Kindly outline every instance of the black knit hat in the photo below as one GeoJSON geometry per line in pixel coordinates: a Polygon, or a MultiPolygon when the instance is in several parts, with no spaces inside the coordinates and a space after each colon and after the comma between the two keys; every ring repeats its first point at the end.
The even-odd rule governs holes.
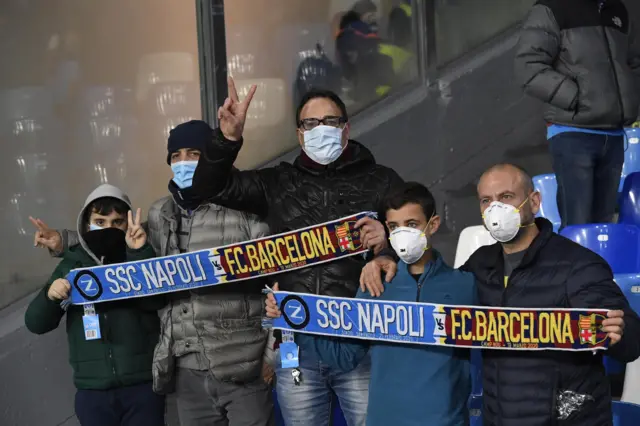
{"type": "Polygon", "coordinates": [[[167,158],[167,163],[171,165],[171,154],[183,148],[204,150],[205,144],[211,141],[213,131],[207,123],[201,120],[192,120],[187,122],[180,124],[171,130],[169,136],[167,146],[168,153],[167,158]]]}

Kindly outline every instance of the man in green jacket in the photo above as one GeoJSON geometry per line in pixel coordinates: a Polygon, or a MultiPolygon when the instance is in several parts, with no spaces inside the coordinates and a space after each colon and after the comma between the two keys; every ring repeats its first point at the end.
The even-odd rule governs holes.
{"type": "Polygon", "coordinates": [[[153,297],[97,304],[92,307],[74,306],[68,303],[71,287],[65,277],[72,269],[153,258],[155,254],[140,223],[140,209],[133,218],[129,198],[115,186],[101,185],[89,195],[78,218],[78,230],[80,244],[67,249],[47,284],[31,302],[25,315],[26,326],[33,333],[44,334],[57,328],[65,314],[71,366],[74,372],[74,382],[78,390],[75,399],[76,415],[82,426],[164,426],[164,397],[153,393],[151,372],[153,353],[159,334],[159,323],[157,311],[165,303],[161,298],[153,297]],[[85,321],[89,318],[98,319],[98,328],[86,327],[85,321]]]}

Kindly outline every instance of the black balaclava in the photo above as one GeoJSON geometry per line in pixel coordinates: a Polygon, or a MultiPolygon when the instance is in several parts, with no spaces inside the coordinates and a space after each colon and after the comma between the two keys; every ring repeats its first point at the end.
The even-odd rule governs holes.
{"type": "Polygon", "coordinates": [[[126,247],[125,232],[117,228],[106,228],[106,229],[91,231],[84,233],[83,238],[89,250],[104,264],[112,264],[126,262],[126,247]]]}

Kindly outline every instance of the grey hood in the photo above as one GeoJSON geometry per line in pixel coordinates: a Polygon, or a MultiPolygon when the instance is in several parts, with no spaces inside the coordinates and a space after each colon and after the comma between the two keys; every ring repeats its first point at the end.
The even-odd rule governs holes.
{"type": "Polygon", "coordinates": [[[132,206],[129,197],[120,189],[110,184],[102,184],[89,194],[77,219],[77,229],[79,241],[84,250],[96,261],[98,265],[102,265],[102,263],[89,248],[84,239],[83,236],[86,231],[84,220],[83,220],[85,211],[90,204],[97,199],[107,197],[116,198],[126,203],[131,210],[132,206]]]}

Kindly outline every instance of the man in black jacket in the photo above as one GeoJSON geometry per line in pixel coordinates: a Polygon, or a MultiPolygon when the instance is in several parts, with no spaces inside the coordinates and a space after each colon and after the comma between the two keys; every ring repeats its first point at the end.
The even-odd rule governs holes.
{"type": "MultiPolygon", "coordinates": [[[[394,171],[376,163],[371,153],[362,145],[348,138],[349,127],[346,107],[337,95],[328,91],[311,91],[302,98],[296,114],[297,134],[302,151],[293,164],[283,163],[275,167],[246,171],[234,170],[233,165],[243,144],[242,134],[248,106],[255,91],[254,85],[244,101],[239,100],[233,82],[229,78],[229,96],[218,112],[220,128],[213,130],[213,141],[205,146],[194,176],[193,188],[201,196],[225,207],[254,213],[265,219],[274,234],[307,227],[364,211],[378,211],[379,203],[394,185],[403,182],[394,171]]],[[[279,401],[286,424],[328,425],[332,389],[337,395],[349,426],[364,425],[368,393],[370,360],[366,359],[351,372],[333,371],[310,354],[300,353],[301,384],[296,386],[290,369],[277,368],[277,388],[279,401]]],[[[343,259],[278,275],[280,290],[346,297],[355,296],[364,259],[359,256],[343,259]]],[[[388,245],[384,228],[379,222],[367,218],[358,223],[365,246],[377,252],[388,245]]]]}
{"type": "Polygon", "coordinates": [[[547,135],[558,184],[558,199],[562,226],[577,224],[610,222],[614,215],[624,155],[624,128],[637,120],[640,103],[640,35],[633,26],[628,12],[622,0],[538,0],[523,25],[515,60],[516,74],[526,93],[544,102],[546,106],[544,118],[548,125],[547,135]]]}
{"type": "MultiPolygon", "coordinates": [[[[534,191],[531,179],[523,170],[508,164],[493,166],[483,174],[478,185],[478,195],[485,226],[500,243],[482,247],[475,252],[462,268],[475,274],[480,306],[531,308],[599,308],[611,310],[603,325],[612,343],[606,354],[624,362],[632,361],[640,356],[640,320],[614,281],[610,266],[595,253],[553,232],[551,223],[543,218],[534,219],[540,205],[540,195],[534,191]]],[[[602,352],[514,351],[483,349],[483,418],[485,426],[612,426],[610,384],[603,367],[602,352]]],[[[363,272],[363,279],[372,292],[378,285],[371,277],[382,269],[392,276],[395,272],[395,263],[386,256],[372,261],[363,272]]]]}

